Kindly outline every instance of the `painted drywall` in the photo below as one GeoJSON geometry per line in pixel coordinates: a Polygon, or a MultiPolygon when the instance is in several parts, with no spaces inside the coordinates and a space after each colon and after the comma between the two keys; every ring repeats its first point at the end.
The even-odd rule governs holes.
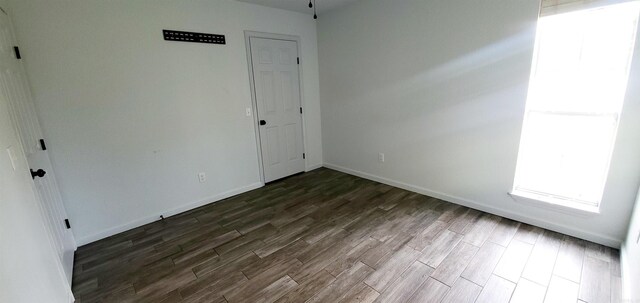
{"type": "Polygon", "coordinates": [[[569,234],[611,246],[619,246],[625,234],[636,191],[640,182],[640,88],[640,52],[636,51],[632,74],[600,213],[596,215],[573,214],[532,205],[524,201],[516,201],[506,194],[512,188],[531,65],[539,0],[488,0],[484,1],[408,0],[399,1],[369,0],[358,2],[320,16],[317,30],[318,34],[322,120],[323,154],[326,166],[569,234]],[[379,152],[385,153],[385,163],[378,162],[379,152]]]}
{"type": "Polygon", "coordinates": [[[640,190],[634,209],[626,238],[622,245],[621,252],[621,266],[623,282],[623,298],[629,302],[640,302],[640,289],[637,287],[640,282],[640,253],[640,190]]]}
{"type": "Polygon", "coordinates": [[[182,1],[160,0],[15,0],[8,4],[15,21],[17,36],[30,79],[38,112],[76,238],[81,245],[145,223],[260,186],[256,139],[253,118],[245,116],[245,108],[252,106],[244,34],[245,30],[295,35],[301,38],[301,59],[307,169],[321,166],[322,159],[316,29],[314,20],[308,15],[229,0],[194,0],[182,1]],[[193,31],[226,35],[226,45],[169,42],[162,39],[162,29],[193,31]],[[207,182],[199,183],[198,172],[207,173],[207,182]]]}

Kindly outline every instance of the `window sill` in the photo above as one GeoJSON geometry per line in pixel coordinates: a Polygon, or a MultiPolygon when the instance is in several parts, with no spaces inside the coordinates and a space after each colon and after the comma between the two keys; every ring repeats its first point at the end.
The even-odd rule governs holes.
{"type": "Polygon", "coordinates": [[[595,206],[581,205],[583,204],[569,202],[564,200],[552,198],[524,192],[516,191],[512,191],[507,194],[516,202],[535,206],[540,208],[549,209],[564,213],[586,217],[600,214],[599,207],[595,206]]]}

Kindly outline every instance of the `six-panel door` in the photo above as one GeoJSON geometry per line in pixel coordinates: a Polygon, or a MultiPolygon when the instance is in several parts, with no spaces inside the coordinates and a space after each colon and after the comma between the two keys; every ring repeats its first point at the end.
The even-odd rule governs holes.
{"type": "Polygon", "coordinates": [[[297,42],[293,41],[250,37],[250,43],[253,68],[256,103],[258,112],[260,143],[265,181],[268,182],[304,171],[302,121],[298,63],[297,42]]]}

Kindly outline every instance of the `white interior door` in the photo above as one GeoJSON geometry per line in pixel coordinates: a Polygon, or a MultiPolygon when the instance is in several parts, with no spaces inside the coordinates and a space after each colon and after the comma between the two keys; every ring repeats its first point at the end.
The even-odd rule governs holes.
{"type": "MultiPolygon", "coordinates": [[[[37,197],[27,163],[10,109],[8,99],[3,86],[0,95],[0,302],[73,302],[73,296],[53,242],[46,228],[45,213],[37,197]]],[[[4,73],[8,68],[4,58],[0,63],[0,67],[4,73]]],[[[4,24],[3,16],[0,16],[0,23],[4,24]]]]}
{"type": "Polygon", "coordinates": [[[305,170],[302,117],[298,63],[297,42],[293,41],[250,37],[250,45],[257,112],[262,160],[265,182],[276,180],[305,170]]]}
{"type": "Polygon", "coordinates": [[[0,93],[0,278],[0,302],[73,302],[73,295],[52,242],[45,228],[43,212],[38,201],[29,172],[27,162],[22,149],[21,144],[10,117],[8,100],[0,93]]]}
{"type": "Polygon", "coordinates": [[[30,169],[46,173],[40,177],[34,177],[33,181],[38,199],[44,214],[46,228],[59,259],[63,267],[67,281],[71,282],[73,266],[73,258],[76,244],[72,233],[65,221],[67,217],[58,188],[48,153],[40,141],[43,137],[41,129],[35,112],[25,71],[13,48],[16,44],[9,17],[4,13],[0,11],[0,94],[7,100],[12,120],[15,126],[30,169]]]}

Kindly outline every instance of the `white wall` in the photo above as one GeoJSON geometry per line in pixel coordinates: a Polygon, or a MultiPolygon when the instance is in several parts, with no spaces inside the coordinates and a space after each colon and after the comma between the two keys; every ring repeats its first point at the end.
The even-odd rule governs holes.
{"type": "Polygon", "coordinates": [[[623,280],[623,298],[631,302],[640,302],[640,290],[638,286],[640,282],[640,217],[640,191],[634,209],[626,238],[621,249],[621,265],[623,280]]]}
{"type": "Polygon", "coordinates": [[[588,216],[568,214],[515,201],[506,194],[512,188],[532,57],[539,0],[487,0],[483,1],[411,0],[394,1],[369,0],[358,2],[336,11],[320,15],[318,27],[324,165],[362,176],[612,246],[618,246],[625,234],[629,216],[640,180],[640,79],[640,52],[636,52],[632,83],[626,101],[600,214],[588,216]],[[378,163],[378,152],[385,152],[386,162],[378,163]]]}
{"type": "Polygon", "coordinates": [[[33,88],[36,105],[59,180],[63,197],[79,244],[84,244],[156,219],[162,214],[166,216],[243,191],[260,186],[256,141],[252,117],[245,117],[245,108],[252,106],[244,36],[246,30],[301,36],[302,54],[303,105],[305,109],[307,169],[322,165],[318,72],[315,22],[311,16],[228,0],[197,0],[181,1],[159,0],[11,0],[10,6],[22,52],[33,88]],[[226,34],[227,46],[170,42],[162,40],[162,29],[171,29],[226,34]],[[202,184],[198,182],[197,172],[206,172],[208,180],[202,184]]]}

